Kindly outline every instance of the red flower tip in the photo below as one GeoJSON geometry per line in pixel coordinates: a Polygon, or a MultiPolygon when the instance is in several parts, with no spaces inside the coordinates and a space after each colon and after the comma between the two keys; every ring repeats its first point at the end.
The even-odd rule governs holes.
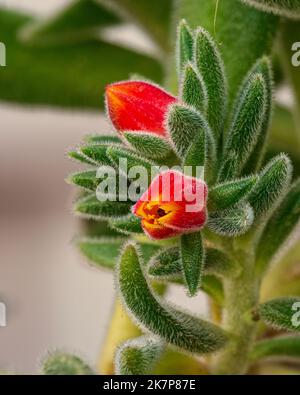
{"type": "Polygon", "coordinates": [[[145,131],[155,133],[161,136],[166,135],[164,124],[164,118],[170,104],[175,103],[177,99],[160,88],[147,82],[137,81],[126,81],[108,85],[106,88],[106,100],[108,113],[113,124],[118,131],[145,131]]]}
{"type": "Polygon", "coordinates": [[[179,172],[171,170],[160,174],[153,181],[148,189],[133,207],[132,211],[134,215],[142,218],[142,225],[145,232],[148,236],[154,239],[162,239],[201,229],[205,224],[207,216],[206,210],[207,190],[206,184],[201,180],[191,177],[186,176],[179,172]]]}

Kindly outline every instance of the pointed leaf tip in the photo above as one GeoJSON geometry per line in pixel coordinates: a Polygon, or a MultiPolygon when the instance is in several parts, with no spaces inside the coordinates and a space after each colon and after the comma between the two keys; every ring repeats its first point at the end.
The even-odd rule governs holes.
{"type": "Polygon", "coordinates": [[[201,232],[196,232],[181,236],[180,251],[181,249],[181,260],[183,272],[183,276],[190,296],[195,296],[200,287],[202,273],[203,271],[205,254],[202,239],[201,232]]]}

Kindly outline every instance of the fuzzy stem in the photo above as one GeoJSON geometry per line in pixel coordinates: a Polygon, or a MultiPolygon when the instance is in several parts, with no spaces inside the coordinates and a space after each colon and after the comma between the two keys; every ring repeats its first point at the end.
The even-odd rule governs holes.
{"type": "Polygon", "coordinates": [[[249,247],[238,251],[236,256],[243,264],[243,269],[238,277],[225,280],[224,284],[225,296],[224,328],[233,335],[226,348],[217,355],[213,365],[213,373],[218,374],[243,374],[247,371],[248,355],[252,345],[255,336],[256,324],[251,317],[251,311],[256,305],[258,301],[258,293],[259,285],[254,273],[254,254],[249,247]]]}

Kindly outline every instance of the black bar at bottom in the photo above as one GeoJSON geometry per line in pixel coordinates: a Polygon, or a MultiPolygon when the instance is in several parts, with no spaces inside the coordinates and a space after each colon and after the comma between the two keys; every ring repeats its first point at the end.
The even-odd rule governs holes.
{"type": "Polygon", "coordinates": [[[180,391],[193,392],[218,390],[224,391],[225,390],[234,391],[235,389],[239,391],[247,388],[248,391],[261,389],[264,385],[269,393],[273,390],[285,390],[295,385],[299,390],[300,380],[299,376],[0,376],[0,388],[4,390],[6,386],[10,394],[15,390],[23,392],[28,390],[31,394],[35,393],[41,394],[43,390],[52,392],[64,389],[90,395],[108,392],[119,392],[136,393],[140,391],[146,391],[153,392],[160,391],[164,392],[175,391],[180,391]]]}

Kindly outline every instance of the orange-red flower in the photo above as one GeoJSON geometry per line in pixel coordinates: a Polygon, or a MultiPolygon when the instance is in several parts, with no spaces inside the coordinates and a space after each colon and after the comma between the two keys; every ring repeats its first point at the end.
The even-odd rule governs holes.
{"type": "Polygon", "coordinates": [[[151,132],[163,136],[167,135],[164,125],[164,121],[169,105],[177,101],[177,99],[160,88],[150,83],[139,81],[125,81],[111,84],[106,87],[106,101],[108,113],[113,124],[118,131],[142,131],[151,132]]]}
{"type": "Polygon", "coordinates": [[[132,210],[134,214],[142,219],[142,226],[146,234],[153,239],[162,239],[197,230],[203,227],[206,221],[207,215],[206,211],[207,187],[204,181],[192,177],[186,176],[179,172],[171,170],[160,174],[153,181],[148,189],[134,206],[132,210]]]}

